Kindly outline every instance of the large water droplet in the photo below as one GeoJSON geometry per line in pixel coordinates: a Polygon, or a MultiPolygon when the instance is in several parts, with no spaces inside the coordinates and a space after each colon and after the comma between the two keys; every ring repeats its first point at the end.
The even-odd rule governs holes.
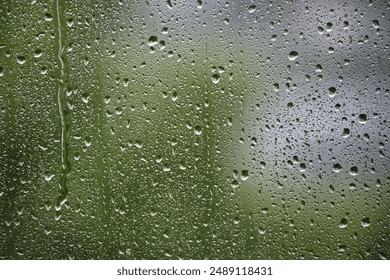
{"type": "Polygon", "coordinates": [[[338,163],[337,163],[333,165],[333,171],[336,172],[340,172],[342,168],[342,166],[338,163]]]}
{"type": "Polygon", "coordinates": [[[291,51],[288,56],[289,60],[294,61],[298,56],[298,52],[296,51],[291,51]]]}
{"type": "Polygon", "coordinates": [[[362,219],[361,222],[362,226],[365,227],[365,228],[370,226],[371,222],[369,218],[367,217],[366,217],[362,219]]]}
{"type": "Polygon", "coordinates": [[[17,58],[17,63],[21,65],[22,65],[26,62],[26,58],[23,56],[17,56],[16,60],[17,58]]]}
{"type": "Polygon", "coordinates": [[[347,227],[348,224],[348,220],[346,218],[342,218],[339,224],[339,228],[343,228],[347,227]]]}
{"type": "Polygon", "coordinates": [[[155,36],[151,36],[148,40],[148,45],[150,46],[154,46],[158,44],[158,38],[155,36]]]}
{"type": "Polygon", "coordinates": [[[218,74],[213,74],[212,77],[212,82],[215,84],[219,83],[220,79],[220,75],[218,74]]]}

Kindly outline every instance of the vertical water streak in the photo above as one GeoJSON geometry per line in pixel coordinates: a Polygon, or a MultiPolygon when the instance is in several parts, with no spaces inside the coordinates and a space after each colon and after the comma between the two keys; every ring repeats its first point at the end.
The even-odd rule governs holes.
{"type": "Polygon", "coordinates": [[[58,107],[61,124],[61,158],[62,174],[60,180],[60,194],[57,202],[56,209],[60,210],[62,205],[66,202],[66,198],[68,191],[67,182],[67,176],[70,171],[70,165],[68,159],[68,137],[67,139],[68,129],[66,115],[67,111],[66,111],[65,88],[65,63],[63,57],[63,44],[60,7],[60,0],[56,0],[55,4],[56,11],[57,25],[56,34],[58,47],[58,51],[57,56],[60,68],[59,84],[58,88],[57,97],[58,107]]]}

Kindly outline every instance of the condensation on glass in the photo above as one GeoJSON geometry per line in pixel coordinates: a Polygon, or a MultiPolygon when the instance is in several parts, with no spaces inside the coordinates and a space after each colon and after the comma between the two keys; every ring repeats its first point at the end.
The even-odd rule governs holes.
{"type": "Polygon", "coordinates": [[[390,6],[387,1],[232,1],[166,0],[154,1],[3,1],[0,5],[0,173],[0,259],[388,259],[390,255],[390,190],[388,138],[389,134],[389,55],[390,6]]]}

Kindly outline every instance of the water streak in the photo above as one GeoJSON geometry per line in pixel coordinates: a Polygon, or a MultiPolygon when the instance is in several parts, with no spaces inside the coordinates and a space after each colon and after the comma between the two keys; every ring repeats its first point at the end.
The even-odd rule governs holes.
{"type": "Polygon", "coordinates": [[[60,210],[62,206],[66,201],[66,198],[68,193],[67,180],[67,176],[70,171],[70,164],[68,158],[68,129],[66,117],[67,113],[66,107],[65,92],[65,63],[63,57],[63,47],[62,28],[61,21],[60,0],[56,0],[55,4],[56,6],[57,29],[56,32],[58,48],[58,52],[57,56],[60,68],[59,86],[58,87],[57,98],[59,114],[61,122],[61,155],[62,173],[60,181],[60,194],[57,202],[56,209],[60,210]]]}

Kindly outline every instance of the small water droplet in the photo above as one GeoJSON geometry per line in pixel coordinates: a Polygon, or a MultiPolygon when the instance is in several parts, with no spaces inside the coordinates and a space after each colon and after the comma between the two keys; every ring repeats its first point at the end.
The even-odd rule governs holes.
{"type": "Polygon", "coordinates": [[[336,94],[336,90],[337,91],[335,87],[331,87],[327,90],[329,90],[329,95],[332,99],[336,94]]]}
{"type": "Polygon", "coordinates": [[[339,228],[343,228],[347,227],[348,224],[348,220],[346,218],[342,218],[339,224],[339,228]]]}
{"type": "Polygon", "coordinates": [[[256,5],[251,5],[248,10],[250,14],[251,13],[252,13],[256,11],[256,5]]]}
{"type": "Polygon", "coordinates": [[[213,74],[212,77],[212,82],[215,84],[219,83],[220,79],[220,75],[218,74],[213,74]]]}
{"type": "Polygon", "coordinates": [[[340,252],[345,252],[347,248],[347,246],[342,244],[340,244],[338,250],[340,252]]]}
{"type": "Polygon", "coordinates": [[[36,58],[38,58],[42,56],[43,54],[42,50],[38,49],[34,51],[33,56],[36,58]]]}
{"type": "Polygon", "coordinates": [[[342,137],[346,138],[350,136],[350,129],[348,128],[344,128],[343,131],[342,137]]]}
{"type": "Polygon", "coordinates": [[[241,175],[241,180],[246,181],[248,179],[249,175],[249,171],[247,170],[242,170],[241,175]]]}
{"type": "Polygon", "coordinates": [[[369,218],[367,217],[366,217],[362,219],[361,222],[362,226],[365,227],[365,228],[370,226],[371,222],[369,218]]]}
{"type": "Polygon", "coordinates": [[[379,26],[379,21],[377,20],[373,20],[372,23],[374,28],[379,28],[380,24],[379,26]]]}
{"type": "Polygon", "coordinates": [[[360,114],[358,118],[359,122],[362,124],[366,123],[367,121],[367,115],[365,114],[360,114]]]}
{"type": "Polygon", "coordinates": [[[231,187],[234,189],[236,189],[239,185],[239,184],[237,180],[233,180],[231,183],[231,187]]]}
{"type": "Polygon", "coordinates": [[[289,60],[294,61],[298,56],[299,55],[297,51],[291,51],[288,56],[289,60]]]}
{"type": "Polygon", "coordinates": [[[266,230],[262,225],[261,228],[260,226],[258,230],[259,234],[264,235],[266,231],[266,230]]]}
{"type": "Polygon", "coordinates": [[[358,167],[354,166],[352,167],[351,167],[349,172],[352,176],[356,176],[358,173],[358,167]]]}
{"type": "Polygon", "coordinates": [[[16,60],[17,58],[17,63],[21,65],[22,65],[26,62],[26,58],[23,56],[17,56],[16,60]]]}
{"type": "Polygon", "coordinates": [[[148,45],[150,46],[154,46],[158,44],[158,40],[156,36],[151,36],[148,40],[148,45]]]}
{"type": "Polygon", "coordinates": [[[44,175],[44,179],[48,182],[50,182],[54,176],[54,174],[49,174],[45,173],[44,175]]]}
{"type": "Polygon", "coordinates": [[[202,130],[201,126],[198,125],[194,127],[194,134],[197,135],[201,135],[202,134],[202,130]]]}
{"type": "Polygon", "coordinates": [[[341,171],[342,167],[339,163],[337,163],[333,165],[333,171],[337,173],[341,171]]]}

